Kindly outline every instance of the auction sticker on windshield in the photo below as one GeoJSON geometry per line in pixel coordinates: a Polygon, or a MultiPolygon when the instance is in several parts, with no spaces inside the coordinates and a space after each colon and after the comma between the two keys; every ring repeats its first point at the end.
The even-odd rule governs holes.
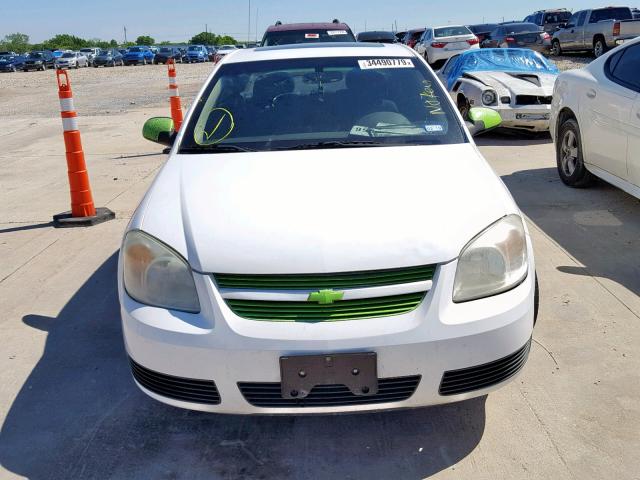
{"type": "Polygon", "coordinates": [[[330,36],[346,35],[349,33],[345,30],[330,30],[326,33],[330,36]]]}
{"type": "Polygon", "coordinates": [[[320,37],[321,36],[317,33],[306,33],[305,35],[305,39],[319,39],[320,37]]]}
{"type": "Polygon", "coordinates": [[[374,69],[397,68],[415,68],[413,62],[408,58],[381,58],[375,59],[358,60],[359,65],[361,69],[374,69]]]}

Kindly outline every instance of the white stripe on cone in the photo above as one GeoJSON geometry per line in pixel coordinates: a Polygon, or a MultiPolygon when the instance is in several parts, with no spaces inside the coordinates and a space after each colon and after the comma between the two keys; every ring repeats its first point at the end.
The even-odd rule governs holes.
{"type": "Polygon", "coordinates": [[[58,100],[60,100],[60,110],[63,111],[74,111],[74,107],[73,98],[63,98],[58,100]]]}
{"type": "Polygon", "coordinates": [[[177,79],[174,77],[169,77],[169,83],[171,84],[175,84],[177,83],[177,79]]]}
{"type": "Polygon", "coordinates": [[[173,94],[172,97],[178,97],[180,96],[179,93],[178,89],[174,89],[172,90],[173,94]]]}
{"type": "Polygon", "coordinates": [[[64,131],[73,131],[78,130],[78,128],[77,117],[72,117],[68,118],[62,118],[63,128],[64,131]]]}

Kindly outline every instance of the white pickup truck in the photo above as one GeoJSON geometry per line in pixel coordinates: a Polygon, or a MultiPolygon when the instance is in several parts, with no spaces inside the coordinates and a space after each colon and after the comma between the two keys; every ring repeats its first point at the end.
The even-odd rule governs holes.
{"type": "Polygon", "coordinates": [[[640,36],[640,19],[635,19],[632,10],[628,7],[607,7],[605,8],[582,10],[573,14],[565,26],[554,33],[552,40],[552,51],[554,55],[560,55],[564,51],[585,51],[592,50],[595,56],[599,57],[610,49],[624,42],[640,36]]]}

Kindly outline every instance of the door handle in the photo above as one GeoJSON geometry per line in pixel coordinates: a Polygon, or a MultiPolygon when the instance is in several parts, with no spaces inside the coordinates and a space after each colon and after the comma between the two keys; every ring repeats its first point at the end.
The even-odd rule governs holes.
{"type": "Polygon", "coordinates": [[[595,90],[593,89],[591,89],[587,91],[586,94],[588,98],[592,99],[596,98],[597,94],[595,90]]]}

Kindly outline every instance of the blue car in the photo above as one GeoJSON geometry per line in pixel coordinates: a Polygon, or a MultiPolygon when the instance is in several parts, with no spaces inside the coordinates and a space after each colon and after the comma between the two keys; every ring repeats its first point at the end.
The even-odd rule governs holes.
{"type": "Polygon", "coordinates": [[[127,65],[135,65],[140,64],[145,65],[153,62],[154,55],[150,48],[146,46],[133,46],[128,49],[123,58],[124,64],[127,65]]]}
{"type": "Polygon", "coordinates": [[[187,50],[186,60],[188,63],[199,62],[204,62],[208,61],[209,57],[208,52],[206,47],[202,45],[190,45],[187,50]]]}
{"type": "Polygon", "coordinates": [[[0,72],[15,72],[23,69],[24,63],[27,56],[14,54],[12,55],[6,55],[0,56],[0,72]]]}

